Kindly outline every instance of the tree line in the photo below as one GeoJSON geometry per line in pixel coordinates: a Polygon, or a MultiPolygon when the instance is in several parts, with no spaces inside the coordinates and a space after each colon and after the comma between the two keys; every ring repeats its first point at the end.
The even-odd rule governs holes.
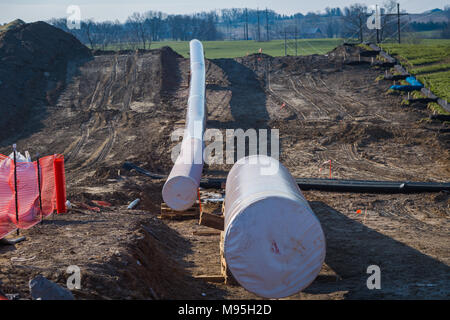
{"type": "MultiPolygon", "coordinates": [[[[367,6],[360,4],[355,4],[342,8],[327,8],[321,13],[314,13],[286,15],[279,14],[272,10],[266,9],[233,8],[185,15],[178,14],[170,15],[157,11],[150,11],[142,13],[136,12],[129,16],[125,22],[115,21],[109,21],[97,22],[91,19],[81,21],[80,29],[68,29],[66,19],[53,19],[49,22],[53,25],[73,34],[82,42],[94,49],[105,49],[113,47],[118,50],[143,48],[148,50],[154,41],[172,40],[187,41],[195,38],[203,41],[222,40],[245,40],[268,41],[273,39],[294,38],[341,38],[365,40],[373,40],[374,32],[366,27],[366,20],[373,13],[367,6]]],[[[398,25],[395,15],[398,6],[394,0],[387,0],[381,8],[382,18],[382,28],[378,36],[382,39],[388,38],[396,33],[398,25]]],[[[449,24],[444,22],[409,23],[407,19],[401,18],[401,31],[443,30],[443,36],[449,24]]],[[[449,17],[450,7],[446,6],[444,13],[449,17]]]]}

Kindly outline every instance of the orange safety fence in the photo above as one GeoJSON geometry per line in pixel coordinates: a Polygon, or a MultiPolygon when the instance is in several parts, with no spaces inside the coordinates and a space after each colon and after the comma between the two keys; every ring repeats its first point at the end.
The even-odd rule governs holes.
{"type": "Polygon", "coordinates": [[[28,229],[40,222],[42,218],[51,215],[56,207],[58,213],[66,212],[65,205],[66,197],[64,167],[64,156],[59,154],[44,157],[39,159],[41,196],[42,210],[40,208],[39,194],[38,165],[36,161],[32,162],[17,162],[16,167],[16,181],[14,175],[14,160],[9,157],[0,154],[0,239],[17,229],[28,229]],[[17,188],[17,217],[16,214],[16,186],[17,188]],[[17,180],[17,186],[14,184],[17,180]]]}

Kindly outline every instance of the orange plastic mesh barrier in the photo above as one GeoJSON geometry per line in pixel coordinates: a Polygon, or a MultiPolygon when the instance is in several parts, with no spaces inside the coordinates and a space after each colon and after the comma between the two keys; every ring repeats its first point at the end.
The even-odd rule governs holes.
{"type": "Polygon", "coordinates": [[[57,193],[56,188],[56,180],[58,180],[59,187],[59,202],[64,202],[63,208],[58,212],[65,212],[65,194],[64,155],[53,155],[44,157],[39,159],[40,171],[41,191],[42,211],[40,210],[38,174],[36,161],[32,162],[17,162],[16,172],[17,182],[18,220],[16,216],[14,166],[14,160],[4,155],[0,155],[0,239],[16,229],[28,229],[40,222],[42,218],[52,214],[56,206],[57,193]],[[55,175],[55,163],[61,163],[57,166],[59,175],[55,175]]]}
{"type": "Polygon", "coordinates": [[[56,199],[56,205],[57,213],[65,213],[66,211],[66,204],[65,206],[66,198],[65,182],[64,165],[64,159],[62,158],[57,158],[54,162],[55,177],[56,199]]]}

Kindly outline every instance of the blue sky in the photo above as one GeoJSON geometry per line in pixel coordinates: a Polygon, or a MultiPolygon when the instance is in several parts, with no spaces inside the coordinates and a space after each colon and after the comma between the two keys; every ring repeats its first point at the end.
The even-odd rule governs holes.
{"type": "MultiPolygon", "coordinates": [[[[384,0],[278,0],[274,1],[262,0],[229,0],[225,1],[211,0],[133,0],[126,1],[110,0],[0,0],[0,24],[19,18],[27,22],[49,19],[53,17],[67,17],[66,10],[69,5],[78,5],[81,10],[82,19],[92,18],[97,21],[112,20],[118,19],[123,22],[131,13],[137,11],[142,12],[150,10],[161,11],[168,13],[188,13],[235,7],[263,8],[267,7],[283,14],[290,14],[298,12],[305,13],[312,11],[321,11],[327,7],[343,7],[356,2],[363,3],[369,5],[382,4],[384,0]]],[[[441,8],[450,4],[450,0],[400,0],[401,7],[411,13],[418,13],[435,8],[441,8]]]]}

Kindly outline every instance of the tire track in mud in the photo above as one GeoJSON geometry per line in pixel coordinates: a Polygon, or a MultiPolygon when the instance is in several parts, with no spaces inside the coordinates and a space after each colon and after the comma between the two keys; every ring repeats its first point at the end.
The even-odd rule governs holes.
{"type": "MultiPolygon", "coordinates": [[[[81,137],[76,144],[72,149],[68,151],[68,154],[65,160],[65,162],[69,163],[76,158],[88,140],[90,135],[90,128],[94,117],[90,116],[89,120],[81,125],[81,137]]],[[[95,87],[92,93],[88,109],[90,111],[94,109],[93,105],[96,100],[96,98],[101,90],[100,84],[102,79],[98,78],[95,87]]],[[[77,92],[79,93],[79,89],[77,92]]]]}
{"type": "MultiPolygon", "coordinates": [[[[106,125],[108,126],[108,136],[100,146],[93,154],[99,153],[94,159],[86,161],[84,167],[90,167],[97,163],[104,161],[110,152],[114,144],[116,136],[116,128],[118,119],[121,114],[116,114],[112,120],[108,120],[106,125]]],[[[106,86],[102,98],[100,106],[104,106],[104,109],[107,109],[108,101],[105,105],[105,96],[108,100],[112,95],[112,89],[113,85],[117,80],[117,72],[119,61],[118,63],[117,54],[114,58],[113,69],[110,80],[106,86]]],[[[123,106],[120,111],[123,112],[126,110],[128,110],[132,99],[132,95],[134,87],[134,83],[136,83],[137,67],[137,56],[135,53],[132,57],[132,62],[130,68],[132,71],[131,82],[130,80],[131,85],[128,85],[129,90],[127,91],[128,97],[127,102],[123,104],[123,106]]],[[[124,77],[126,77],[128,73],[126,66],[127,65],[128,57],[125,61],[125,67],[126,73],[124,77]]]]}
{"type": "Polygon", "coordinates": [[[306,120],[306,117],[302,111],[295,107],[280,96],[277,94],[275,92],[272,88],[271,83],[271,71],[272,69],[270,60],[266,60],[266,62],[264,66],[264,79],[265,85],[261,87],[264,91],[266,95],[267,95],[274,100],[277,104],[281,105],[284,103],[286,107],[290,109],[294,114],[295,116],[299,116],[302,118],[299,120],[306,120]]]}
{"type": "Polygon", "coordinates": [[[266,72],[266,81],[267,85],[263,87],[264,92],[270,97],[278,104],[281,105],[284,103],[286,107],[290,109],[296,116],[301,116],[301,120],[305,120],[307,119],[303,112],[297,108],[292,105],[280,96],[277,94],[275,92],[272,88],[271,85],[270,72],[266,72]]]}
{"type": "Polygon", "coordinates": [[[78,141],[74,147],[66,153],[65,162],[68,163],[77,156],[81,149],[85,144],[86,143],[88,138],[89,138],[89,128],[87,124],[88,123],[83,123],[81,127],[81,136],[78,140],[78,141]]]}
{"type": "Polygon", "coordinates": [[[96,163],[99,162],[103,161],[109,153],[114,143],[116,134],[115,131],[114,127],[113,122],[110,122],[108,128],[108,136],[106,144],[102,147],[100,153],[94,161],[89,164],[89,166],[91,166],[96,163]]]}
{"type": "MultiPolygon", "coordinates": [[[[121,107],[121,112],[128,110],[129,110],[132,99],[133,92],[134,88],[134,84],[136,83],[137,75],[137,61],[138,57],[136,53],[135,55],[132,56],[131,67],[130,65],[130,70],[134,70],[131,77],[131,81],[128,81],[128,85],[127,86],[128,90],[126,93],[127,99],[128,97],[126,104],[125,102],[122,108],[121,107]]],[[[127,60],[125,62],[125,70],[127,70],[126,66],[127,64],[128,58],[127,56],[127,60]]],[[[126,79],[128,72],[129,71],[127,71],[125,76],[124,76],[126,79]]]]}
{"type": "Polygon", "coordinates": [[[305,86],[302,81],[298,78],[299,83],[301,84],[302,88],[310,97],[310,99],[314,98],[318,98],[321,102],[327,108],[325,109],[328,113],[328,110],[335,110],[336,108],[340,109],[340,113],[343,114],[344,118],[347,117],[350,119],[355,119],[350,113],[347,108],[346,108],[335,99],[337,93],[328,89],[327,91],[323,91],[319,90],[317,84],[314,79],[311,75],[305,75],[305,78],[310,81],[308,82],[314,86],[305,86]],[[332,103],[328,102],[328,100],[336,102],[332,103]],[[325,99],[321,97],[325,95],[325,99]]]}
{"type": "Polygon", "coordinates": [[[292,79],[293,78],[289,78],[289,81],[292,86],[293,90],[305,100],[306,100],[312,104],[316,109],[319,117],[311,118],[307,118],[310,119],[320,119],[318,120],[326,119],[330,119],[329,113],[327,110],[320,107],[311,99],[306,96],[299,91],[295,83],[292,79]]]}
{"type": "MultiPolygon", "coordinates": [[[[360,157],[357,154],[354,150],[356,150],[356,143],[354,143],[351,151],[347,152],[344,150],[343,154],[347,154],[350,156],[350,160],[361,162],[365,162],[369,165],[376,168],[388,173],[388,177],[398,177],[401,172],[403,177],[407,177],[408,171],[392,163],[385,165],[375,161],[368,159],[360,157]],[[397,174],[393,174],[393,170],[397,172],[397,174]]],[[[318,77],[319,81],[323,84],[323,87],[327,89],[331,93],[329,94],[334,94],[344,101],[351,101],[351,104],[356,104],[360,106],[365,110],[370,110],[369,106],[357,100],[350,96],[341,94],[337,91],[332,90],[321,77],[318,77]]],[[[388,119],[379,113],[373,113],[373,117],[369,115],[365,116],[366,122],[370,123],[371,119],[375,119],[377,118],[387,123],[390,123],[389,119],[388,119]]],[[[433,176],[431,177],[437,181],[441,179],[439,176],[433,176]]],[[[424,162],[417,157],[418,162],[424,162]]],[[[373,178],[373,174],[371,175],[367,175],[368,177],[373,178]]],[[[409,125],[406,125],[406,128],[409,129],[409,125]]],[[[314,81],[314,80],[311,76],[311,80],[314,81]]]]}
{"type": "MultiPolygon", "coordinates": [[[[370,107],[363,103],[357,100],[350,96],[341,94],[337,91],[332,90],[321,77],[317,77],[321,82],[322,83],[324,88],[326,88],[329,92],[334,94],[344,101],[346,100],[350,100],[353,104],[357,104],[364,108],[366,110],[370,110],[370,107]]],[[[378,113],[373,114],[384,121],[389,122],[389,120],[378,113]]],[[[341,108],[345,109],[347,114],[349,114],[347,109],[340,104],[341,108]]]]}
{"type": "Polygon", "coordinates": [[[274,100],[280,105],[281,105],[284,103],[286,107],[287,107],[293,111],[296,116],[300,115],[302,119],[300,120],[306,120],[307,118],[302,112],[284,99],[275,93],[274,91],[269,84],[265,90],[266,94],[274,100]]]}
{"type": "MultiPolygon", "coordinates": [[[[108,100],[111,96],[113,84],[117,81],[117,75],[118,59],[115,55],[112,64],[112,70],[107,83],[103,86],[101,86],[101,79],[98,80],[88,109],[97,111],[99,110],[103,111],[107,109],[108,100]],[[94,106],[93,105],[99,95],[101,91],[100,102],[94,106]]],[[[114,119],[111,121],[107,120],[106,125],[108,128],[108,135],[107,137],[98,149],[91,153],[92,155],[99,154],[94,157],[92,156],[87,159],[79,169],[89,167],[96,163],[104,160],[114,144],[115,136],[114,119]]],[[[80,140],[79,145],[76,151],[77,155],[88,140],[89,136],[88,134],[85,138],[80,140]]],[[[90,118],[90,119],[86,125],[88,133],[92,122],[93,118],[100,120],[99,114],[95,111],[95,116],[90,118]]]]}

